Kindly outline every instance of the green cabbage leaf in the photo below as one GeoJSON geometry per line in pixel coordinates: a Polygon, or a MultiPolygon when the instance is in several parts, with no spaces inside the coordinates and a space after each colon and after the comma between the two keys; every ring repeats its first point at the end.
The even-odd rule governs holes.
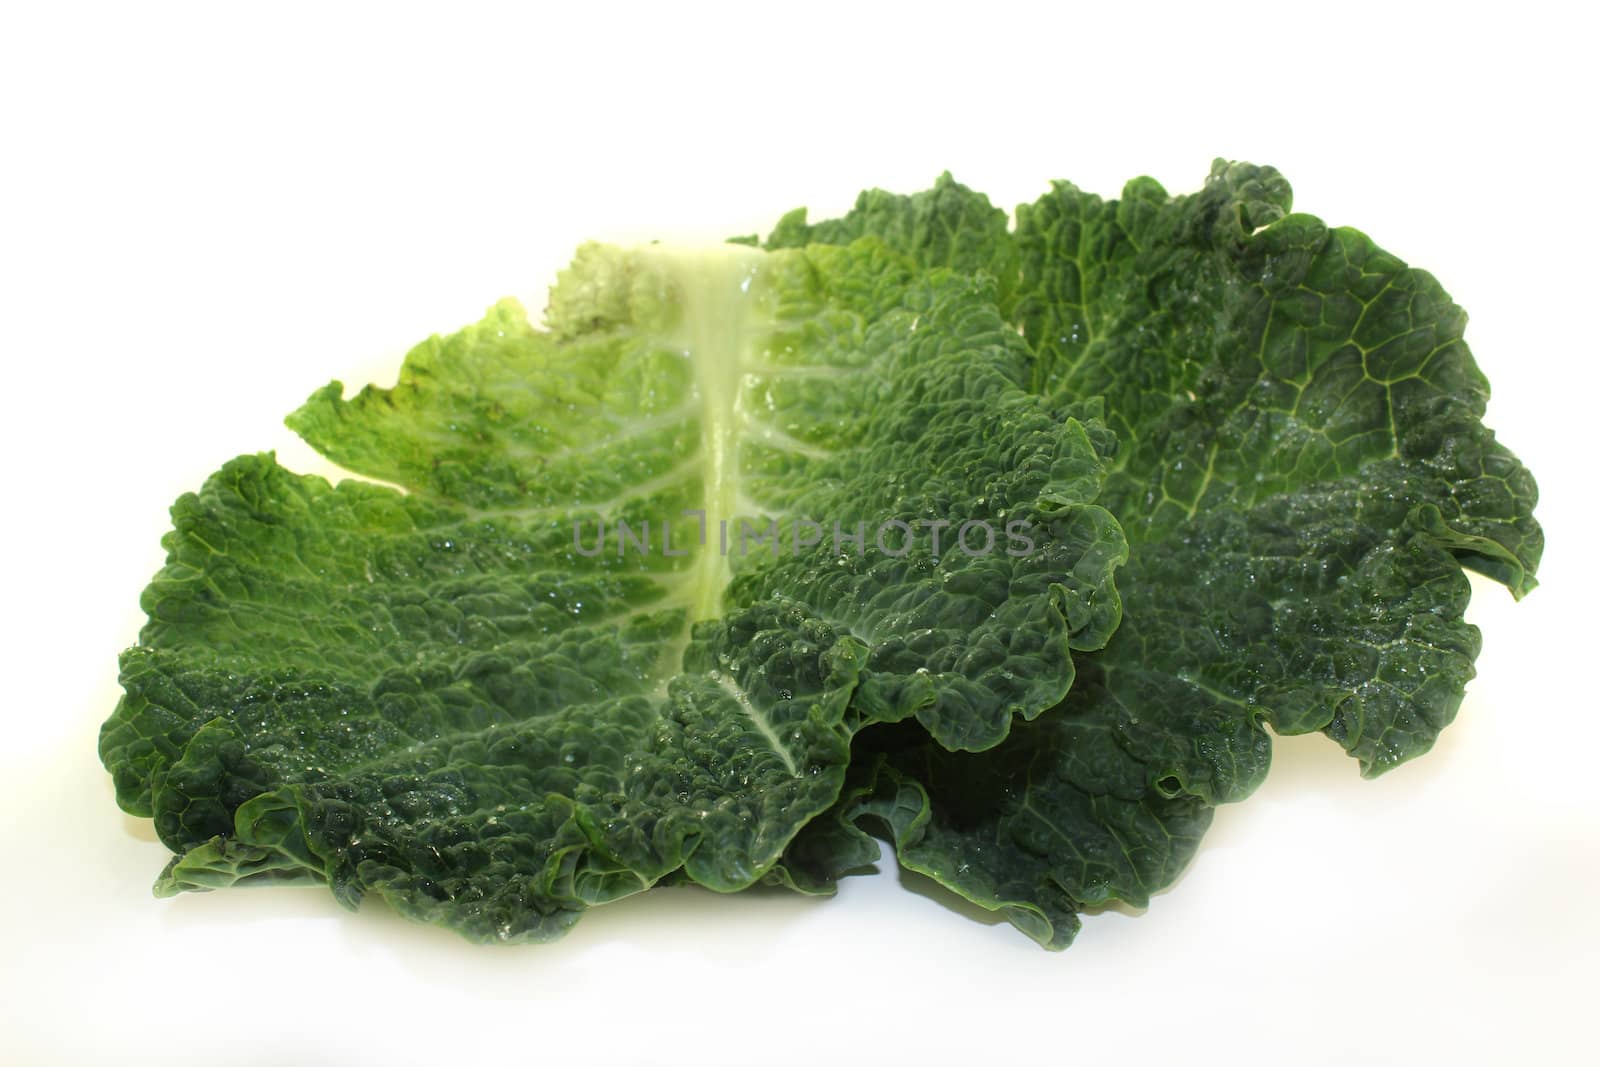
{"type": "Polygon", "coordinates": [[[1105,649],[1082,659],[1078,681],[1064,703],[984,753],[950,752],[900,728],[863,733],[844,800],[793,844],[787,877],[820,891],[870,852],[860,826],[886,827],[902,864],[1005,916],[1047,947],[1065,947],[1083,909],[1118,902],[1141,907],[1192,858],[1214,805],[1247,797],[1269,768],[1270,734],[1324,733],[1376,776],[1426,751],[1457,713],[1481,640],[1465,619],[1469,568],[1501,582],[1518,598],[1531,589],[1542,546],[1533,478],[1481,422],[1489,389],[1461,336],[1466,317],[1429,274],[1409,267],[1358,232],[1291,211],[1290,186],[1271,168],[1219,161],[1199,194],[1173,197],[1148,177],[1129,182],[1119,199],[1105,200],[1064,183],[1018,211],[1015,228],[988,200],[946,177],[921,195],[866,192],[845,218],[810,225],[803,210],[786,215],[765,244],[773,249],[878,236],[923,265],[994,277],[1005,313],[1032,349],[1031,389],[1106,425],[1109,472],[1102,499],[1128,532],[1130,560],[1118,578],[1126,619],[1105,649]]]}
{"type": "Polygon", "coordinates": [[[799,251],[585,247],[552,292],[544,330],[509,300],[476,325],[413,349],[393,389],[324,387],[288,420],[312,446],[364,480],[329,481],[285,470],[270,454],[238,457],[174,506],[167,561],[142,598],[150,620],[122,661],[123,698],[102,731],[100,751],[125,810],[150,818],[174,857],[156,884],[162,894],[249,882],[320,881],[349,907],[374,893],[403,914],[485,941],[544,940],[564,932],[584,910],[669,879],[729,892],[785,873],[776,865],[801,826],[835,803],[845,785],[852,736],[867,724],[904,723],[949,750],[983,750],[1062,700],[1075,678],[1073,650],[1101,648],[1121,618],[1112,572],[1127,556],[1122,530],[1096,499],[1105,473],[1105,426],[1029,389],[1034,356],[1002,315],[992,278],[926,269],[871,238],[799,251]],[[1024,529],[1030,551],[975,551],[932,550],[929,524],[950,520],[1024,529]]]}

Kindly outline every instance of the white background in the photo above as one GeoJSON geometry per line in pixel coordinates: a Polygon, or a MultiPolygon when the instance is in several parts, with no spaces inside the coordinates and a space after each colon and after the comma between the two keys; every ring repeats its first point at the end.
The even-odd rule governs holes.
{"type": "Polygon", "coordinates": [[[1593,536],[1596,237],[1588,35],[1538,4],[1414,11],[1399,6],[1206,4],[1039,11],[997,3],[891,10],[861,3],[837,7],[557,5],[521,15],[457,4],[438,17],[311,8],[124,5],[0,16],[0,301],[5,449],[0,780],[0,1063],[893,1063],[1132,1062],[1270,1064],[1580,1062],[1590,1046],[1597,919],[1593,536]],[[469,322],[505,293],[540,308],[544,289],[580,239],[715,238],[762,229],[798,203],[835,215],[865,186],[917,191],[945,169],[1006,205],[1033,199],[1057,176],[1109,196],[1138,173],[1191,192],[1217,155],[1277,164],[1296,186],[1298,208],[1364,229],[1395,253],[1434,272],[1473,316],[1468,338],[1496,388],[1488,420],[1539,476],[1550,543],[1540,589],[1522,603],[1481,582],[1472,609],[1486,646],[1460,718],[1429,756],[1373,783],[1323,737],[1280,741],[1270,781],[1250,802],[1223,810],[1196,864],[1143,915],[1092,916],[1068,953],[1047,954],[1007,926],[978,923],[943,895],[900,888],[891,862],[822,903],[767,893],[654,892],[591,913],[563,943],[483,949],[382,912],[343,913],[322,890],[238,891],[154,901],[148,887],[166,858],[146,824],[118,812],[93,742],[116,697],[115,654],[137,636],[139,592],[160,563],[167,504],[235,453],[274,448],[291,468],[325,470],[279,421],[327,379],[389,382],[410,343],[469,322]]]}

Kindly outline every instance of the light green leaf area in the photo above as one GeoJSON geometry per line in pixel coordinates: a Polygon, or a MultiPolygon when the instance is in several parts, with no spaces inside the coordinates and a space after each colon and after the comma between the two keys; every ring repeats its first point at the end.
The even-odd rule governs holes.
{"type": "Polygon", "coordinates": [[[1105,428],[1027,390],[1033,356],[997,309],[993,282],[950,271],[923,272],[875,238],[803,251],[585,247],[552,292],[545,330],[507,301],[476,325],[412,350],[393,389],[322,389],[288,421],[311,445],[349,470],[389,485],[293,474],[268,455],[238,457],[174,506],[167,562],[142,598],[150,621],[122,662],[123,699],[101,733],[101,752],[126,810],[149,817],[176,856],[157,884],[160,893],[284,879],[322,880],[349,906],[374,893],[403,913],[484,940],[543,940],[562,933],[586,909],[672,878],[732,891],[769,876],[798,829],[840,796],[853,733],[868,723],[907,722],[945,749],[982,750],[1062,699],[1075,677],[1071,650],[1101,647],[1121,616],[1111,572],[1127,555],[1121,529],[1094,500],[1104,473],[1105,428]],[[1035,550],[974,552],[932,549],[921,523],[951,520],[1026,527],[1035,550]],[[902,523],[879,545],[874,528],[902,523]]]}
{"type": "Polygon", "coordinates": [[[763,245],[768,249],[801,248],[816,244],[845,245],[864,236],[873,236],[913,259],[922,270],[944,267],[966,274],[986,273],[995,280],[997,300],[1009,317],[1020,277],[1020,252],[1010,236],[1008,214],[981,195],[959,183],[946,171],[931,190],[905,196],[874,189],[861,192],[852,210],[841,218],[809,224],[805,207],[786,213],[763,245]]]}
{"type": "MultiPolygon", "coordinates": [[[[1481,640],[1462,616],[1470,594],[1463,567],[1486,573],[1520,596],[1531,589],[1542,547],[1533,477],[1481,422],[1489,389],[1461,336],[1466,317],[1429,274],[1410,268],[1359,232],[1290,212],[1290,186],[1274,169],[1219,161],[1201,193],[1173,198],[1148,177],[1130,182],[1119,200],[1103,200],[1064,182],[1019,212],[1014,232],[994,234],[989,264],[968,242],[962,261],[1006,277],[1020,263],[1012,316],[1034,352],[1032,387],[1063,405],[1092,404],[1118,442],[1102,498],[1128,531],[1131,559],[1118,578],[1127,618],[1106,648],[1081,662],[1081,678],[1062,705],[987,754],[950,756],[908,745],[892,753],[876,790],[902,798],[889,810],[880,799],[818,821],[834,842],[797,842],[815,884],[847,869],[860,845],[837,828],[854,817],[888,824],[903,863],[998,911],[1053,948],[1070,941],[1076,909],[1114,899],[1138,903],[1169,883],[1193,850],[1205,817],[1194,807],[1247,797],[1267,772],[1270,727],[1278,733],[1325,732],[1374,776],[1426,751],[1456,714],[1481,640]]],[[[947,179],[923,198],[872,194],[874,233],[904,232],[882,219],[897,212],[927,233],[972,232],[966,220],[989,209],[987,200],[947,179]]],[[[847,216],[827,232],[844,241],[853,231],[847,216]]],[[[869,735],[856,746],[865,755],[883,744],[869,735]]]]}

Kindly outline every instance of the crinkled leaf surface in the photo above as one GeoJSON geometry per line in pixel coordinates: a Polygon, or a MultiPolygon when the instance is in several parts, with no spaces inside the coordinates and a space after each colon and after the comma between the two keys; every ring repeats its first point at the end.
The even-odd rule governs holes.
{"type": "Polygon", "coordinates": [[[375,892],[403,913],[485,940],[545,939],[566,930],[582,910],[672,877],[733,891],[768,875],[798,829],[839,797],[853,733],[866,723],[908,721],[949,749],[982,750],[1063,697],[1074,676],[1069,647],[1099,648],[1119,620],[1111,573],[1127,552],[1119,526],[1097,505],[1104,445],[1027,388],[1032,356],[998,312],[992,283],[963,274],[921,271],[876,239],[800,252],[584,249],[553,292],[545,332],[508,301],[477,325],[413,350],[394,389],[367,389],[348,402],[334,382],[289,420],[312,445],[352,471],[402,487],[295,475],[266,455],[239,457],[174,506],[167,563],[143,596],[150,621],[121,663],[125,697],[102,731],[101,752],[125,809],[148,816],[176,856],[157,885],[162,893],[292,877],[325,881],[347,905],[375,892]],[[1025,523],[1036,549],[1025,556],[875,547],[871,526],[951,519],[1025,523]],[[866,545],[840,547],[801,522],[869,526],[866,545]],[[777,542],[743,538],[778,523],[777,542]]]}
{"type": "MultiPolygon", "coordinates": [[[[1210,804],[1243,798],[1260,782],[1269,761],[1267,724],[1280,733],[1323,731],[1375,775],[1427,750],[1455,714],[1479,648],[1479,632],[1462,619],[1469,595],[1465,566],[1527,593],[1542,549],[1533,478],[1481,423],[1489,388],[1461,337],[1465,317],[1430,275],[1408,267],[1360,233],[1290,212],[1290,187],[1273,169],[1219,162],[1201,193],[1173,198],[1150,178],[1130,182],[1119,200],[1104,200],[1064,183],[1019,212],[1014,234],[988,230],[996,249],[986,269],[1005,275],[1015,321],[1035,353],[1033,388],[1061,399],[1100,398],[1117,446],[1103,498],[1128,530],[1131,559],[1119,578],[1127,619],[1060,707],[988,754],[946,756],[928,746],[897,745],[852,808],[819,821],[802,867],[818,885],[856,861],[847,825],[854,817],[887,823],[903,863],[998,911],[1052,948],[1071,940],[1077,908],[1116,899],[1138,904],[1171,880],[1194,849],[1210,804]]],[[[846,240],[854,233],[970,234],[990,204],[945,176],[934,191],[913,197],[866,194],[851,215],[810,232],[846,240]]],[[[932,265],[983,259],[954,238],[902,243],[932,265]]],[[[777,246],[792,242],[793,214],[772,236],[777,246]]]]}
{"type": "Polygon", "coordinates": [[[1010,314],[1020,275],[1020,252],[1010,233],[1007,213],[959,183],[946,171],[931,190],[906,196],[875,190],[862,191],[851,211],[843,218],[810,224],[803,206],[783,216],[765,243],[768,249],[801,248],[815,244],[845,245],[864,236],[876,236],[893,248],[910,256],[921,269],[948,268],[965,274],[988,273],[995,281],[997,297],[1003,312],[1010,314]]]}

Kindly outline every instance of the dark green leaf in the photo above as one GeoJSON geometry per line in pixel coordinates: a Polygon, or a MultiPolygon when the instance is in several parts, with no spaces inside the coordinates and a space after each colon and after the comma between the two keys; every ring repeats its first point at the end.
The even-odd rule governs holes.
{"type": "MultiPolygon", "coordinates": [[[[1531,589],[1542,546],[1533,478],[1481,423],[1488,389],[1461,336],[1466,318],[1429,274],[1409,268],[1359,232],[1290,212],[1289,186],[1273,169],[1219,162],[1201,193],[1173,198],[1148,177],[1128,183],[1121,200],[1102,200],[1063,182],[1019,212],[1016,234],[990,233],[992,263],[1023,265],[1014,318],[1035,353],[1032,385],[1067,411],[1078,398],[1099,397],[1118,446],[1103,498],[1128,530],[1131,560],[1119,578],[1127,618],[1060,707],[989,754],[949,758],[931,748],[891,760],[898,815],[887,820],[903,862],[1008,915],[1034,937],[1058,947],[1071,935],[1070,912],[1112,898],[1137,902],[1173,878],[1205,822],[1195,805],[1241,799],[1261,781],[1269,761],[1268,724],[1279,733],[1326,732],[1374,776],[1426,751],[1457,711],[1479,647],[1479,632],[1464,621],[1470,567],[1505,583],[1517,597],[1531,589]]],[[[942,179],[934,204],[953,221],[988,204],[942,179]]],[[[881,798],[832,815],[832,821],[885,817],[881,798]]],[[[983,267],[982,250],[967,245],[962,261],[983,267]]]]}

